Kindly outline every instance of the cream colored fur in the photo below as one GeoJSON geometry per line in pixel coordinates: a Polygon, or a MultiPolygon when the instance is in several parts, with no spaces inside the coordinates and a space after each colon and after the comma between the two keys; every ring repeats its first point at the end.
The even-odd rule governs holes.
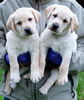
{"type": "Polygon", "coordinates": [[[5,91],[8,94],[10,94],[11,90],[12,87],[14,89],[16,87],[16,83],[19,83],[20,79],[19,66],[17,59],[17,58],[20,54],[24,54],[25,52],[29,51],[31,56],[31,67],[30,67],[31,69],[30,78],[34,83],[39,81],[41,78],[41,76],[39,70],[39,35],[36,28],[36,23],[38,23],[40,19],[40,13],[34,9],[32,8],[20,8],[17,10],[11,15],[10,16],[7,22],[7,25],[10,30],[7,34],[6,36],[7,42],[6,41],[6,46],[8,53],[10,64],[10,72],[8,76],[7,74],[7,79],[5,91]],[[27,30],[29,29],[30,31],[27,30]],[[10,79],[10,83],[9,81],[10,79]],[[11,77],[8,77],[9,76],[11,77]]]}
{"type": "Polygon", "coordinates": [[[45,10],[45,14],[48,21],[47,27],[46,28],[41,35],[40,44],[40,68],[41,76],[44,76],[44,72],[46,63],[46,57],[48,49],[48,48],[52,48],[54,51],[59,53],[62,57],[62,62],[59,68],[59,71],[57,70],[56,69],[51,71],[52,72],[50,77],[44,85],[40,88],[40,92],[45,95],[46,94],[47,94],[50,87],[56,82],[57,85],[64,85],[67,81],[68,83],[68,76],[69,66],[72,54],[72,53],[76,53],[77,46],[76,39],[77,41],[77,36],[75,32],[76,28],[77,30],[78,24],[79,26],[78,20],[76,16],[68,7],[60,5],[55,5],[57,4],[49,6],[45,10]],[[56,25],[56,29],[52,27],[54,23],[56,25]]]}

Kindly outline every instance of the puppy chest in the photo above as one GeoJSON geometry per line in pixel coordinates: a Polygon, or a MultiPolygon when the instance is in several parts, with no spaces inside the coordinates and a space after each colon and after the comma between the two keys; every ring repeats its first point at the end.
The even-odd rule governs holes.
{"type": "Polygon", "coordinates": [[[18,55],[22,54],[28,51],[29,51],[30,47],[29,49],[28,43],[26,46],[24,42],[24,45],[22,45],[18,44],[20,45],[15,47],[16,53],[18,55]]]}
{"type": "Polygon", "coordinates": [[[64,46],[63,48],[60,44],[59,46],[57,45],[52,45],[51,48],[55,51],[59,53],[62,53],[64,50],[64,46]],[[60,48],[60,46],[61,46],[61,47],[60,48]]]}
{"type": "Polygon", "coordinates": [[[38,49],[38,43],[36,46],[36,42],[31,42],[27,41],[29,42],[24,42],[18,43],[16,47],[15,46],[16,54],[19,55],[29,51],[29,52],[36,51],[34,50],[38,49]]]}
{"type": "Polygon", "coordinates": [[[54,43],[51,47],[53,50],[61,54],[62,56],[66,50],[71,48],[70,47],[67,43],[54,43]]]}

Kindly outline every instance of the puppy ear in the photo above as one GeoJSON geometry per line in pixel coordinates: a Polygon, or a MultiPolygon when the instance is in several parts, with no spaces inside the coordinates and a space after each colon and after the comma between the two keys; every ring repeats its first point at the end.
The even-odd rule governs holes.
{"type": "Polygon", "coordinates": [[[79,24],[78,19],[76,15],[77,14],[73,14],[71,22],[71,30],[72,32],[76,30],[78,28],[79,24]]]}
{"type": "Polygon", "coordinates": [[[14,30],[14,14],[10,15],[8,19],[7,24],[6,24],[9,29],[14,30]]]}
{"type": "Polygon", "coordinates": [[[39,21],[41,16],[40,12],[39,12],[36,10],[32,8],[31,9],[33,14],[36,22],[37,24],[39,21]]]}
{"type": "Polygon", "coordinates": [[[58,6],[59,5],[53,4],[55,5],[50,5],[49,7],[45,8],[45,14],[47,21],[49,19],[52,13],[58,6]]]}

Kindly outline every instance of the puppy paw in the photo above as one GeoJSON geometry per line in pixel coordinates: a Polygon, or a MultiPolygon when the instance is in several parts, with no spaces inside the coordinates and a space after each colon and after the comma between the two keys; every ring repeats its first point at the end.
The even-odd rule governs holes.
{"type": "Polygon", "coordinates": [[[39,90],[41,94],[46,95],[47,95],[48,91],[45,87],[41,87],[39,90]]]}
{"type": "Polygon", "coordinates": [[[19,74],[11,74],[10,79],[10,84],[11,88],[15,89],[14,88],[16,87],[16,83],[19,83],[20,79],[20,78],[19,74]]]}
{"type": "Polygon", "coordinates": [[[3,91],[7,94],[5,95],[10,95],[12,91],[11,87],[5,88],[5,91],[3,91]]]}
{"type": "Polygon", "coordinates": [[[30,76],[31,81],[34,83],[40,82],[39,81],[41,78],[41,76],[39,72],[32,72],[30,76]]]}
{"type": "Polygon", "coordinates": [[[10,87],[13,89],[15,89],[16,85],[16,83],[12,80],[10,80],[10,87]]]}
{"type": "Polygon", "coordinates": [[[42,78],[44,77],[44,72],[40,70],[41,79],[42,78]]]}
{"type": "Polygon", "coordinates": [[[63,85],[68,82],[68,80],[67,76],[62,76],[58,78],[56,82],[57,85],[63,85]]]}
{"type": "Polygon", "coordinates": [[[16,83],[19,83],[20,79],[20,75],[17,73],[13,73],[12,75],[11,73],[10,80],[16,83]]]}

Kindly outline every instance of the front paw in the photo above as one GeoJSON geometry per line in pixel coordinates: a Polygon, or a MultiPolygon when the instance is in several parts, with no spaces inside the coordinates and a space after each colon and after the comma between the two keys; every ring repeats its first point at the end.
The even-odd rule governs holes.
{"type": "Polygon", "coordinates": [[[41,79],[42,78],[44,77],[44,71],[40,70],[41,79]]]}
{"type": "Polygon", "coordinates": [[[10,84],[11,88],[15,89],[14,88],[16,87],[16,83],[19,83],[20,79],[20,75],[17,73],[18,74],[13,73],[12,75],[11,73],[10,80],[10,84]]]}
{"type": "Polygon", "coordinates": [[[68,82],[68,78],[65,74],[65,76],[62,76],[58,77],[57,81],[56,82],[57,85],[63,85],[68,82]]]}
{"type": "Polygon", "coordinates": [[[5,91],[3,91],[7,94],[5,95],[10,95],[12,90],[11,87],[7,87],[7,89],[5,86],[5,91]]]}
{"type": "Polygon", "coordinates": [[[40,82],[38,81],[42,78],[41,77],[40,73],[36,71],[37,72],[32,72],[30,76],[31,81],[34,83],[40,82]]]}
{"type": "Polygon", "coordinates": [[[46,95],[47,95],[48,91],[48,89],[43,86],[43,88],[42,86],[39,90],[41,94],[46,95]]]}

